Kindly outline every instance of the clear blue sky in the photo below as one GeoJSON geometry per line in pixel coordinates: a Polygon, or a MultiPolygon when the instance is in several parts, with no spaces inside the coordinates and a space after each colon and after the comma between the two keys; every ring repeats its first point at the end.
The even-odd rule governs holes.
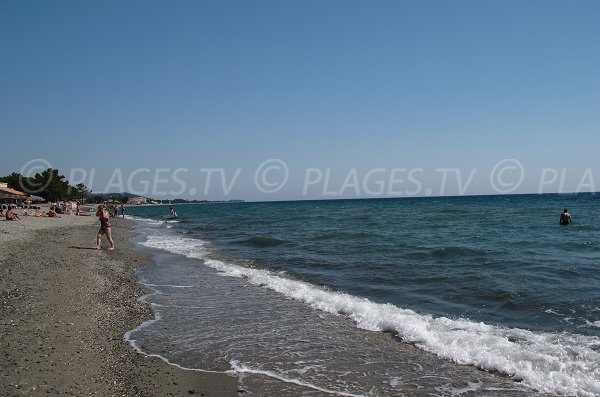
{"type": "MultiPolygon", "coordinates": [[[[523,166],[523,180],[512,192],[537,192],[543,179],[543,192],[600,189],[600,2],[596,1],[341,1],[6,1],[0,2],[0,131],[3,138],[0,175],[20,170],[33,159],[43,159],[69,177],[75,168],[86,170],[85,182],[95,191],[118,190],[115,169],[120,170],[124,184],[136,169],[147,168],[130,178],[139,192],[147,178],[152,185],[159,168],[158,191],[176,192],[169,197],[264,200],[400,195],[457,194],[456,173],[450,173],[444,190],[440,185],[441,169],[459,169],[464,186],[472,170],[476,170],[466,194],[496,193],[490,180],[494,165],[505,159],[513,159],[523,166]],[[270,159],[281,159],[289,169],[287,183],[275,193],[262,193],[253,180],[260,164],[270,159]],[[393,169],[407,169],[401,182],[389,183],[393,169]],[[221,169],[208,186],[204,169],[221,169]],[[232,190],[225,195],[219,178],[223,174],[232,190]],[[422,185],[407,182],[409,171],[418,168],[412,176],[422,185]],[[375,187],[378,180],[387,185],[381,195],[375,187]],[[172,180],[173,171],[184,168],[177,176],[183,183],[172,180]],[[332,170],[329,185],[325,186],[326,169],[332,170]],[[562,188],[559,184],[563,168],[566,176],[562,188]]],[[[519,167],[509,169],[499,178],[508,192],[519,167]]],[[[272,187],[282,178],[282,170],[270,169],[264,178],[272,187]]]]}

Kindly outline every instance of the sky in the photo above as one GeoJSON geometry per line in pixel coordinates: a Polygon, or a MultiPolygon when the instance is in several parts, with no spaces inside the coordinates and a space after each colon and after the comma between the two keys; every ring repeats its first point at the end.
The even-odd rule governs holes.
{"type": "Polygon", "coordinates": [[[29,176],[47,167],[58,168],[73,184],[83,182],[95,192],[124,191],[157,198],[272,200],[482,194],[577,192],[600,191],[600,2],[596,1],[254,1],[84,1],[0,1],[0,133],[3,138],[0,175],[18,172],[29,176]]]}

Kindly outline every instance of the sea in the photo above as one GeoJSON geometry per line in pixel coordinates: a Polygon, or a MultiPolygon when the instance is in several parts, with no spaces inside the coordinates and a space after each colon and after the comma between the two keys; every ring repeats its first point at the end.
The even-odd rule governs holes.
{"type": "Polygon", "coordinates": [[[135,222],[135,247],[152,255],[153,264],[138,270],[139,280],[152,291],[142,299],[151,305],[156,317],[124,335],[137,351],[156,356],[178,367],[207,372],[226,372],[238,377],[240,396],[600,396],[600,194],[546,194],[309,201],[183,204],[172,206],[179,216],[168,219],[169,206],[131,206],[126,211],[135,222]],[[558,225],[564,207],[572,214],[572,225],[558,225]]]}

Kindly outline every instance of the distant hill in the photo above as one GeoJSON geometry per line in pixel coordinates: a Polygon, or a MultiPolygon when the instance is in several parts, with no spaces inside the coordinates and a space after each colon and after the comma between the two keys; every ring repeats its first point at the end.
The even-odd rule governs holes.
{"type": "Polygon", "coordinates": [[[119,193],[92,193],[88,194],[88,197],[92,198],[97,196],[101,196],[106,198],[127,197],[125,198],[136,197],[143,197],[149,200],[153,200],[151,198],[134,194],[127,192],[121,192],[119,193]]]}
{"type": "Polygon", "coordinates": [[[155,199],[126,192],[121,192],[119,193],[91,193],[87,195],[87,200],[89,201],[98,203],[106,201],[115,201],[125,203],[127,203],[128,199],[134,197],[142,197],[146,199],[148,203],[171,204],[199,203],[222,202],[240,203],[245,201],[243,200],[221,200],[217,201],[205,200],[188,200],[179,198],[175,199],[155,199]]]}
{"type": "Polygon", "coordinates": [[[117,193],[89,193],[86,200],[99,203],[105,201],[115,201],[123,203],[127,203],[128,199],[134,197],[144,197],[148,202],[153,201],[159,201],[161,200],[156,200],[146,197],[134,194],[127,192],[121,192],[117,193]]]}

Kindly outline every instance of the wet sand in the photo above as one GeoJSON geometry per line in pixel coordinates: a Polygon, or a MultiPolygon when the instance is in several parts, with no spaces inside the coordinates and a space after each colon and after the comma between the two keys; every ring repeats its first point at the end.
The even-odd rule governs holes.
{"type": "Polygon", "coordinates": [[[0,220],[0,396],[32,395],[76,395],[93,394],[105,396],[166,396],[170,395],[237,396],[237,378],[226,374],[213,374],[183,370],[169,365],[159,359],[136,353],[123,338],[123,334],[153,316],[149,307],[136,300],[146,292],[137,282],[134,268],[150,263],[150,257],[133,250],[128,240],[132,235],[133,221],[118,219],[111,220],[116,248],[115,252],[106,250],[108,243],[104,239],[102,251],[93,250],[98,224],[97,218],[67,215],[57,219],[25,217],[20,222],[0,220]]]}

